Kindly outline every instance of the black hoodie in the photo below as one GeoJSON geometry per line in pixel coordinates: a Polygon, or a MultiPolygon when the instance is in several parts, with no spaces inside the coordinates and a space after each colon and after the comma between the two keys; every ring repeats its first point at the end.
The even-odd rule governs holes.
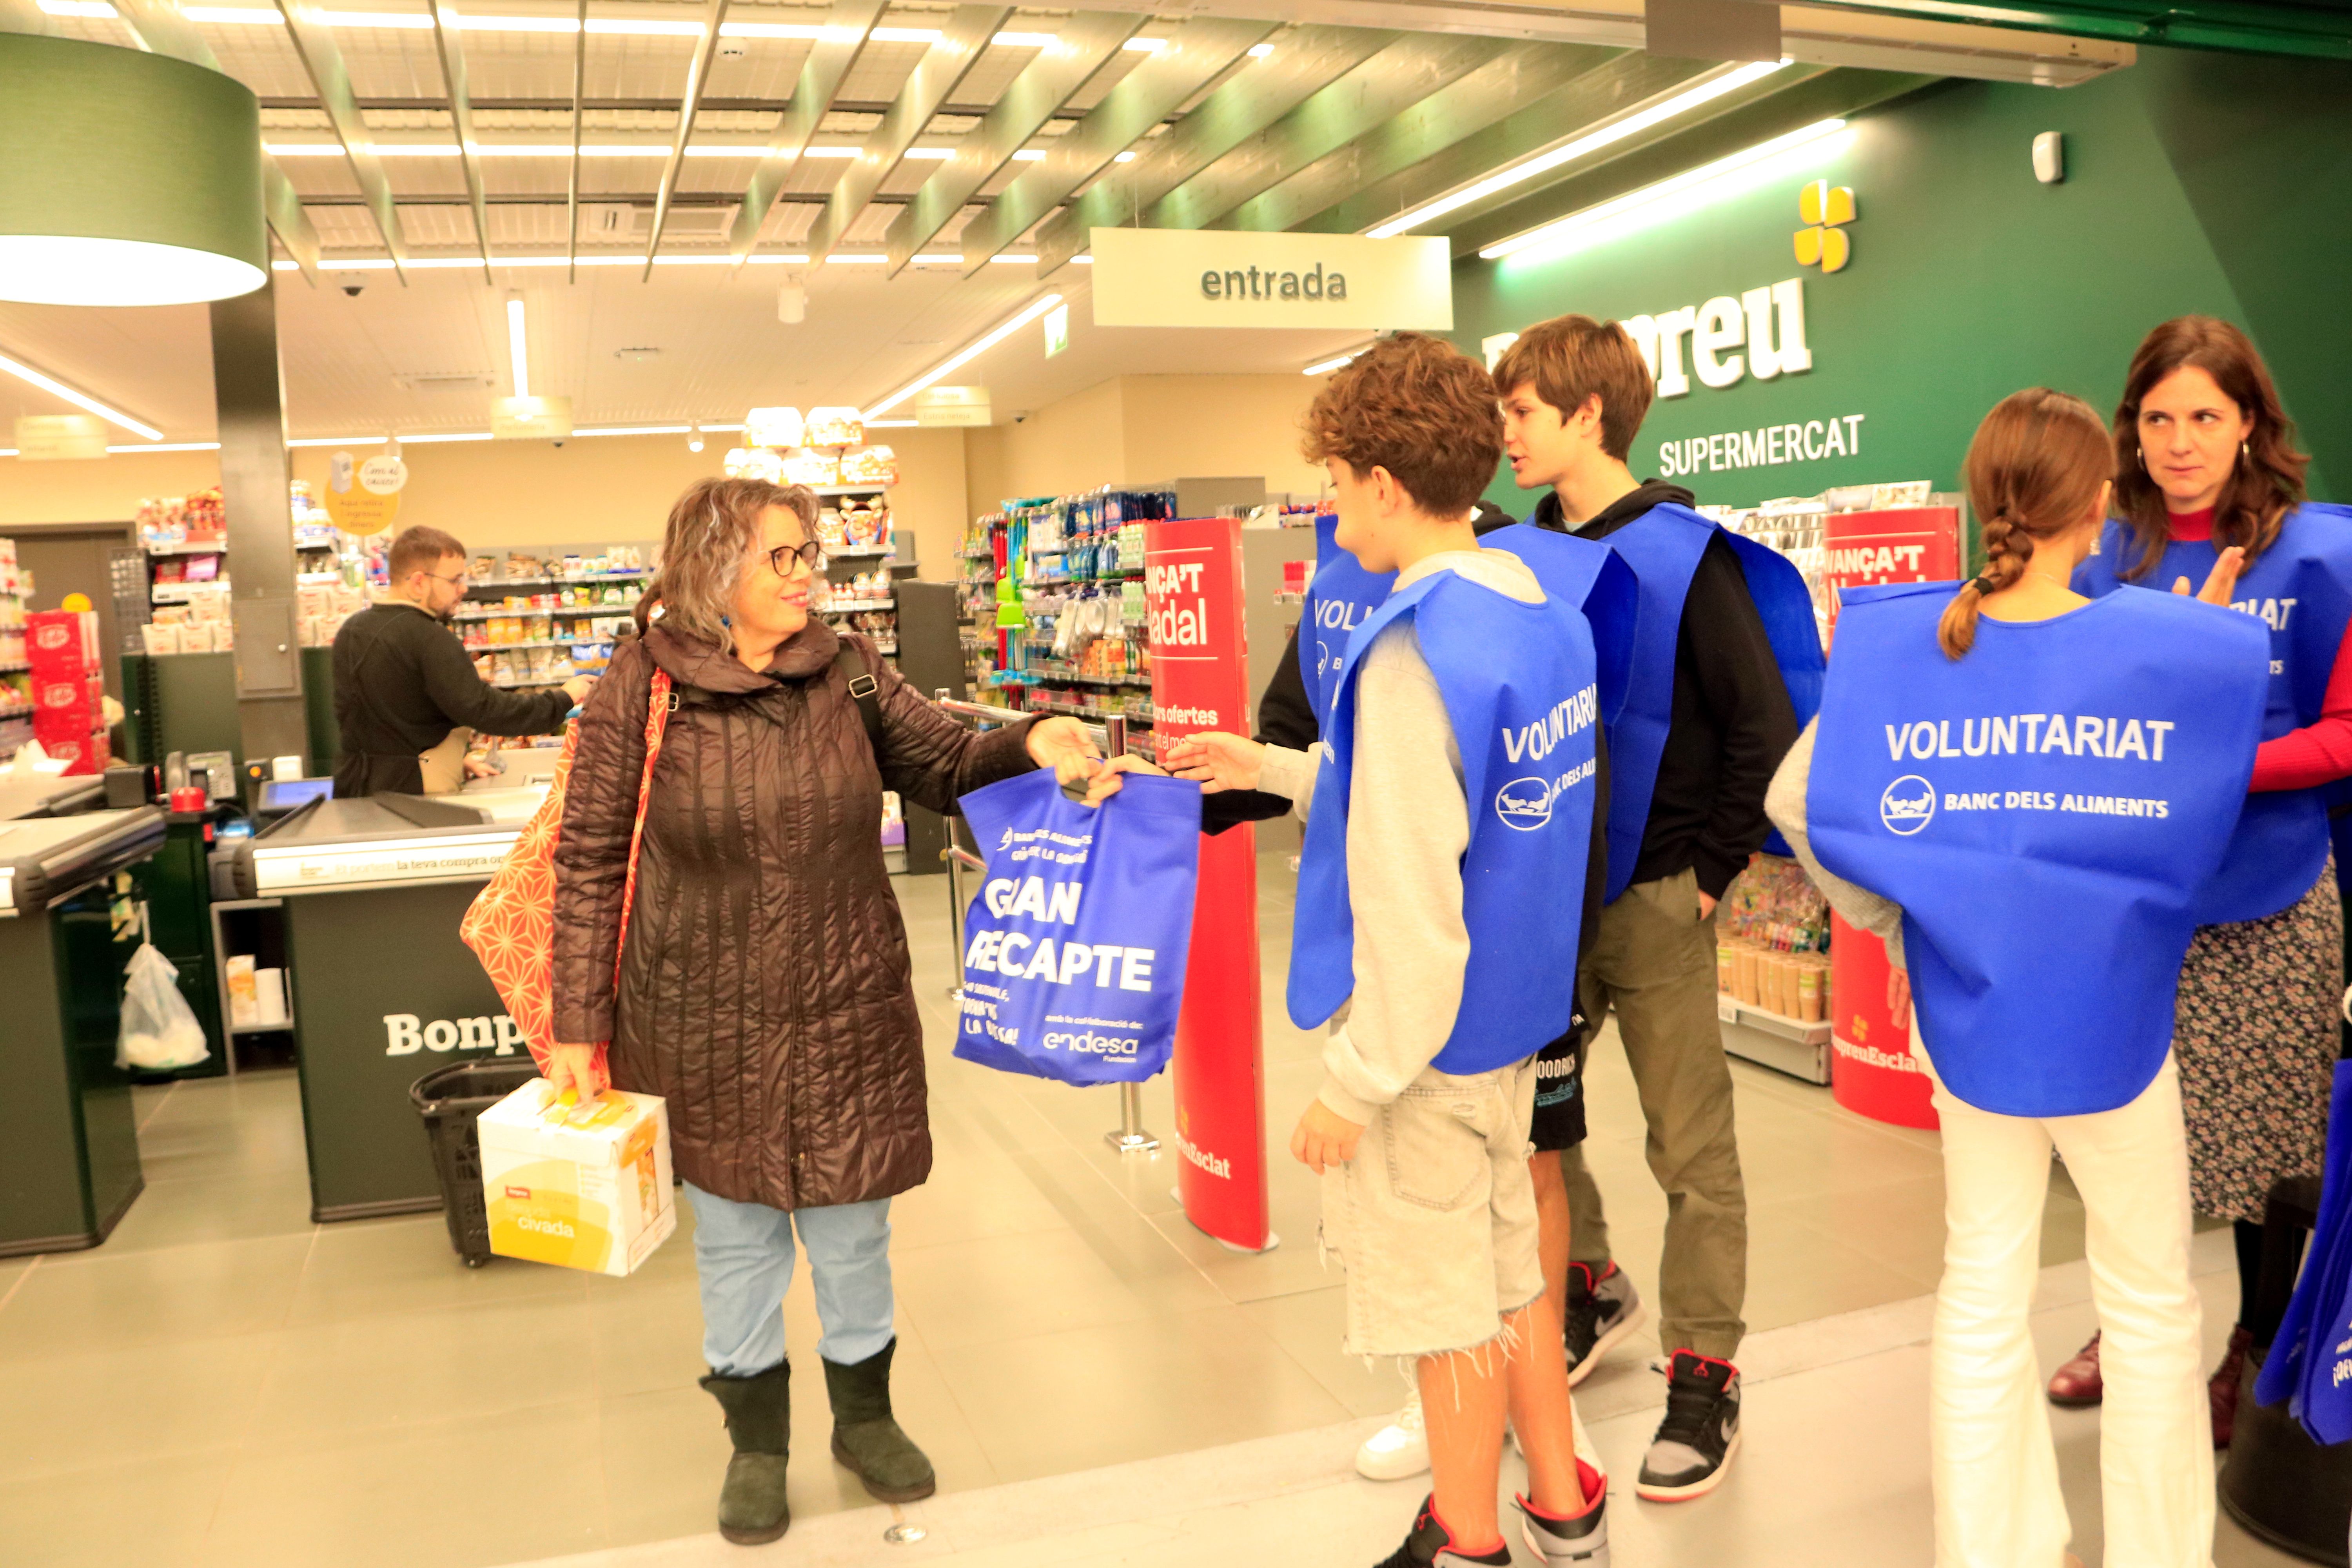
{"type": "MultiPolygon", "coordinates": [[[[1704,551],[1685,595],[1677,639],[1670,726],[1659,764],[1633,882],[1658,880],[1693,868],[1699,891],[1717,900],[1770,832],[1762,803],[1773,773],[1800,732],[1787,690],[1735,551],[1719,534],[1704,551]]],[[[1600,541],[1663,503],[1691,504],[1691,491],[1651,479],[1574,530],[1565,530],[1557,494],[1546,494],[1529,522],[1600,541]]]]}

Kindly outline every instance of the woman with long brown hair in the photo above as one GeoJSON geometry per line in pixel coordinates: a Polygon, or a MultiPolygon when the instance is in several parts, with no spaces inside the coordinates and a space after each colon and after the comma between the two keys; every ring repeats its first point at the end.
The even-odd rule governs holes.
{"type": "MultiPolygon", "coordinates": [[[[2194,1208],[2234,1221],[2241,1286],[2238,1317],[2221,1365],[2208,1383],[2215,1447],[2229,1446],[2245,1354],[2268,1344],[2277,1323],[2254,1321],[2265,1195],[2278,1178],[2319,1173],[2323,1162],[2343,983],[2343,911],[2331,861],[2326,787],[2352,774],[2352,513],[2305,500],[2305,458],[2261,357],[2238,327],[2210,317],[2183,316],[2155,328],[2135,355],[2114,421],[2116,514],[2074,585],[2095,596],[2129,585],[2200,595],[2261,620],[2272,642],[2271,691],[2261,752],[2223,874],[2212,888],[2179,982],[2176,1041],[2189,1141],[2194,1208]]],[[[2100,1344],[2096,1338],[2050,1380],[2052,1400],[2071,1406],[2101,1402],[2100,1344]]]]}
{"type": "Polygon", "coordinates": [[[2053,1149],[2061,1153],[2088,1213],[2086,1249],[2113,1388],[2100,1457],[2108,1568],[2210,1568],[2215,1498],[2200,1363],[2200,1303],[2190,1274],[2188,1156],[2172,1048],[2173,988],[2203,889],[2222,865],[2258,741],[2266,679],[2262,629],[2210,605],[2146,593],[2092,601],[2068,586],[2105,519],[2112,454],[2100,416],[2076,397],[2034,388],[2002,400],[1979,426],[1963,471],[1988,557],[1973,582],[1847,590],[1819,718],[1793,747],[1770,788],[1766,808],[1840,913],[1885,940],[1940,1114],[1948,1233],[1930,1352],[1930,1430],[1937,1568],[2060,1568],[2071,1533],[2029,1325],[2053,1149]]]}

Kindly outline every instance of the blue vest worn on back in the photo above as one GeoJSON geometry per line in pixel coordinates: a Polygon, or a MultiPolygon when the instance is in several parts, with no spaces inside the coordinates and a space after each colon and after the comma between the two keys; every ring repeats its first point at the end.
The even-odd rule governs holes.
{"type": "MultiPolygon", "coordinates": [[[[1801,727],[1819,708],[1824,662],[1811,596],[1795,563],[1763,543],[1720,530],[1717,523],[1677,503],[1663,503],[1607,536],[1606,542],[1631,565],[1639,583],[1639,608],[1626,700],[1610,735],[1612,773],[1607,900],[1614,901],[1630,883],[1643,841],[1658,769],[1671,723],[1676,653],[1684,601],[1702,556],[1717,532],[1722,532],[1736,552],[1801,727]]],[[[1789,849],[1775,833],[1766,847],[1784,855],[1789,849]]]]}
{"type": "MultiPolygon", "coordinates": [[[[1524,522],[1496,529],[1480,538],[1480,547],[1505,550],[1519,557],[1537,576],[1547,595],[1580,609],[1591,629],[1598,663],[1598,682],[1603,723],[1613,725],[1623,703],[1633,660],[1639,591],[1633,572],[1607,544],[1524,522]]],[[[1328,730],[1329,710],[1349,636],[1388,597],[1396,574],[1368,573],[1336,541],[1336,517],[1327,513],[1318,518],[1316,569],[1305,602],[1299,645],[1301,670],[1319,726],[1328,730]]]]}
{"type": "Polygon", "coordinates": [[[1293,1022],[1308,1028],[1327,1021],[1354,991],[1354,930],[1347,866],[1347,835],[1356,740],[1355,688],[1363,658],[1385,626],[1409,621],[1442,695],[1462,761],[1472,827],[1463,863],[1464,913],[1472,948],[1456,1023],[1433,1066],[1456,1075],[1486,1071],[1529,1057],[1567,1032],[1573,1010],[1580,906],[1573,892],[1584,883],[1595,793],[1599,700],[1591,635],[1580,613],[1558,598],[1527,605],[1445,570],[1389,596],[1350,638],[1324,736],[1327,756],[1318,774],[1301,864],[1287,997],[1293,1022]]]}
{"type": "Polygon", "coordinates": [[[2287,1400],[2290,1413],[2320,1445],[2332,1445],[2352,1437],[2352,1062],[2339,1062],[2335,1070],[2321,1194],[2312,1240],[2287,1310],[2258,1376],[2254,1393],[2259,1403],[2266,1405],[2287,1400]]]}
{"type": "Polygon", "coordinates": [[[1955,662],[1939,650],[1936,627],[1957,584],[1846,588],[1817,734],[1806,808],[1814,848],[1829,870],[1903,906],[1905,945],[1925,1046],[1944,1083],[1966,1103],[2000,1114],[2040,1117],[2100,1112],[2128,1103],[2151,1082],[2171,1044],[2178,972],[2194,930],[2197,898],[2221,864],[2259,739],[2266,672],[2263,628],[2203,604],[2149,594],[2119,595],[2040,623],[1979,621],[1973,650],[1955,662]]]}
{"type": "MultiPolygon", "coordinates": [[[[2273,740],[2320,718],[2327,684],[2352,612],[2352,509],[2310,503],[2287,514],[2276,541],[2240,577],[2231,607],[2261,621],[2270,637],[2271,679],[2262,737],[2273,740]]],[[[2268,791],[2248,796],[2225,867],[2200,900],[2200,923],[2224,923],[2268,917],[2295,903],[2321,875],[2329,847],[2328,804],[2348,796],[2339,785],[2290,791],[2268,791]]],[[[2137,545],[2127,525],[2110,520],[2096,552],[2077,569],[2074,586],[2095,598],[2130,585],[2168,593],[2176,578],[2188,577],[2192,592],[2201,588],[2219,554],[2211,542],[2170,542],[2154,569],[2126,584],[2120,576],[2137,560],[2137,545]]]]}

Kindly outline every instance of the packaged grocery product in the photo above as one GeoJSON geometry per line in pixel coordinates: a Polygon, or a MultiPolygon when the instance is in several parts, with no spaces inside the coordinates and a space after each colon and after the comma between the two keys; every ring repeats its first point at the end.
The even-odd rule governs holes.
{"type": "Polygon", "coordinates": [[[836,455],[829,450],[803,449],[793,452],[782,458],[777,482],[820,487],[833,486],[839,483],[839,466],[836,455]]]}
{"type": "Polygon", "coordinates": [[[477,1129],[493,1253],[614,1276],[627,1275],[639,1267],[676,1228],[670,1145],[664,1100],[611,1089],[589,1104],[565,1105],[543,1078],[528,1082],[480,1115],[477,1129]]]}
{"type": "Polygon", "coordinates": [[[743,437],[747,447],[772,448],[781,450],[803,446],[804,437],[804,422],[798,407],[778,405],[754,408],[749,411],[743,429],[743,437]]]}
{"type": "Polygon", "coordinates": [[[147,655],[155,656],[179,653],[181,649],[179,636],[180,627],[174,623],[160,622],[142,625],[140,629],[143,650],[147,655]]]}
{"type": "Polygon", "coordinates": [[[898,480],[894,450],[886,444],[856,447],[845,453],[841,458],[842,484],[869,483],[894,486],[898,480]]]}
{"type": "Polygon", "coordinates": [[[258,1022],[255,957],[251,954],[231,954],[224,962],[225,976],[233,1026],[248,1026],[258,1022]]]}
{"type": "Polygon", "coordinates": [[[864,440],[864,431],[858,410],[853,407],[835,405],[814,407],[807,413],[803,445],[810,447],[856,446],[864,440]]]}

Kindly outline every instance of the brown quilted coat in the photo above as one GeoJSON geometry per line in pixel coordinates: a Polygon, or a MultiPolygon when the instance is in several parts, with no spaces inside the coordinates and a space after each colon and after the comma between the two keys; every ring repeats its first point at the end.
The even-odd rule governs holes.
{"type": "Polygon", "coordinates": [[[856,641],[878,682],[884,733],[879,766],[836,658],[837,635],[814,621],[756,675],[726,652],[656,624],[642,640],[624,640],[585,707],[555,861],[552,998],[557,1039],[610,1043],[614,1084],[666,1098],[677,1172],[719,1196],[788,1209],[852,1203],[894,1194],[923,1183],[931,1164],[924,1061],[905,933],[879,843],[883,789],[938,811],[966,791],[1029,770],[1023,726],[975,736],[919,696],[861,638],[856,641]],[[644,757],[644,724],[654,662],[668,672],[678,698],[656,767],[616,999],[614,958],[625,862],[644,757]]]}

